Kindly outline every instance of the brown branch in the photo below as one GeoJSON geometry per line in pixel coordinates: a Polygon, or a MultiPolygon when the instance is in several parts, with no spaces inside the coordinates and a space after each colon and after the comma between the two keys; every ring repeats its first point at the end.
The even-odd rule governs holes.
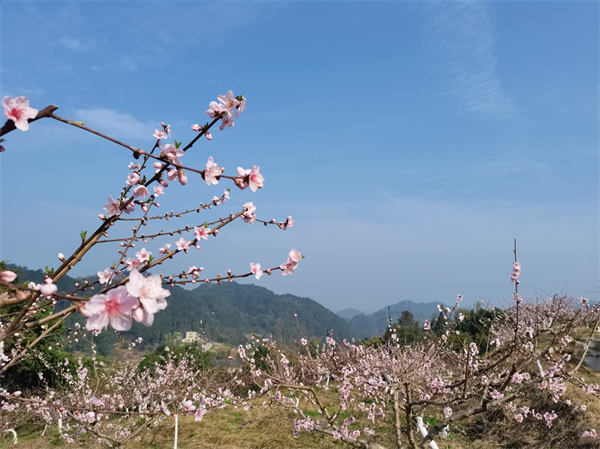
{"type": "MultiPolygon", "coordinates": [[[[48,118],[52,116],[54,111],[58,109],[58,106],[50,105],[38,112],[35,118],[27,120],[31,123],[42,118],[48,118]]],[[[0,136],[2,136],[17,129],[13,120],[7,120],[0,130],[0,136]]]]}

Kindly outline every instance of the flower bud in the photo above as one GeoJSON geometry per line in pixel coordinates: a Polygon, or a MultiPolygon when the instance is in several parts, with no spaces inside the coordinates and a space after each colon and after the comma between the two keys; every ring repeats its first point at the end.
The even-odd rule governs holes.
{"type": "Polygon", "coordinates": [[[58,257],[60,261],[64,262],[66,259],[64,255],[62,254],[64,253],[58,253],[58,257]]]}

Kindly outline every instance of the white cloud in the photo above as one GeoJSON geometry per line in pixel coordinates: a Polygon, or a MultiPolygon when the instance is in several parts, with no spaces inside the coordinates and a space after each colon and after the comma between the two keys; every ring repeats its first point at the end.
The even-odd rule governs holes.
{"type": "Polygon", "coordinates": [[[151,137],[154,131],[155,126],[152,121],[143,122],[128,114],[105,108],[93,108],[91,109],[77,109],[74,113],[76,120],[84,122],[91,127],[97,130],[115,137],[121,137],[147,139],[151,137]]]}
{"type": "Polygon", "coordinates": [[[442,71],[449,74],[450,82],[448,93],[456,97],[463,107],[469,111],[497,119],[509,118],[517,115],[518,111],[513,99],[507,94],[502,86],[502,82],[497,72],[497,61],[494,48],[497,39],[494,30],[493,23],[488,11],[489,5],[479,1],[434,2],[430,10],[432,14],[430,24],[434,39],[435,57],[442,71]]]}
{"type": "Polygon", "coordinates": [[[88,49],[90,45],[86,45],[76,38],[69,38],[62,36],[58,41],[59,44],[68,49],[78,51],[83,51],[88,49]]]}

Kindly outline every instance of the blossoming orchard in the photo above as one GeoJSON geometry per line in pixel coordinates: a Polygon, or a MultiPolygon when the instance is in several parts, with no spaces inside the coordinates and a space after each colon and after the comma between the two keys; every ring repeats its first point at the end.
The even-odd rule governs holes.
{"type": "MultiPolygon", "coordinates": [[[[497,434],[537,429],[540,447],[598,447],[598,429],[585,423],[590,410],[600,411],[600,383],[583,365],[600,320],[600,307],[585,299],[563,295],[523,298],[519,292],[521,270],[515,241],[512,273],[507,261],[506,290],[512,294],[512,303],[503,308],[485,305],[469,313],[461,308],[462,295],[458,295],[451,308],[440,304],[437,316],[423,321],[408,343],[402,328],[391,323],[380,341],[339,339],[334,328],[318,340],[304,334],[302,321],[297,318],[298,337],[293,345],[284,345],[267,335],[251,335],[237,348],[239,363],[230,368],[206,367],[203,358],[211,345],[202,345],[201,353],[179,352],[167,347],[155,363],[144,366],[128,357],[112,360],[98,356],[95,341],[101,333],[130,333],[134,322],[153,327],[156,315],[169,309],[172,286],[233,283],[236,279],[253,277],[262,282],[268,275],[292,275],[305,257],[296,249],[282,249],[282,260],[232,261],[232,266],[247,268],[241,273],[225,267],[186,267],[183,259],[234,222],[258,223],[285,231],[295,225],[292,216],[279,220],[262,218],[251,196],[267,183],[258,165],[226,170],[210,155],[204,167],[194,168],[185,163],[188,152],[228,135],[211,132],[232,128],[247,108],[247,98],[229,91],[207,105],[208,123],[187,125],[197,134],[187,145],[180,142],[171,126],[162,122],[148,138],[149,149],[136,148],[87,125],[58,115],[56,105],[34,110],[25,96],[3,98],[5,121],[0,133],[36,132],[37,121],[45,119],[59,126],[71,126],[109,141],[131,154],[133,161],[123,169],[123,186],[105,193],[108,201],[98,205],[98,228],[92,232],[81,232],[79,245],[69,254],[58,254],[59,267],[47,270],[39,285],[9,269],[0,272],[0,429],[17,444],[20,433],[37,424],[40,436],[53,431],[58,437],[57,443],[79,446],[149,447],[155,435],[168,429],[172,445],[178,447],[180,422],[190,419],[199,430],[222,409],[238,409],[250,423],[259,411],[275,409],[290,419],[284,431],[300,441],[308,434],[319,435],[317,446],[338,443],[357,448],[416,448],[467,447],[478,438],[498,439],[497,434]],[[210,186],[228,183],[222,194],[185,210],[165,212],[160,202],[167,203],[171,183],[188,184],[188,176],[199,176],[210,186]],[[113,245],[117,260],[110,266],[98,266],[96,278],[75,283],[68,292],[59,290],[57,283],[84,259],[88,260],[99,245],[113,245]],[[53,374],[40,373],[36,388],[21,388],[3,380],[35,358],[53,374]],[[53,361],[51,354],[67,342],[87,342],[90,356],[53,361]],[[233,194],[248,195],[242,210],[222,211],[233,194]],[[81,319],[57,342],[58,330],[73,315],[81,319]],[[182,269],[165,274],[163,264],[172,259],[180,261],[182,269]],[[154,222],[164,222],[167,229],[156,232],[146,230],[154,222]],[[55,341],[46,352],[38,350],[44,341],[55,341]]],[[[0,148],[4,152],[18,152],[16,138],[0,148]]],[[[143,342],[134,336],[125,341],[127,352],[143,342]]]]}

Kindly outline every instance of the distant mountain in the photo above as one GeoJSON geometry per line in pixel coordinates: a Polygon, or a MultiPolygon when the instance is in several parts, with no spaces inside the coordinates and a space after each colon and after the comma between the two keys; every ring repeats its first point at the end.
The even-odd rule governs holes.
{"type": "Polygon", "coordinates": [[[344,309],[337,312],[335,313],[339,316],[343,318],[348,321],[352,318],[357,315],[363,314],[365,313],[361,311],[353,308],[347,308],[349,309],[344,309]]]}
{"type": "Polygon", "coordinates": [[[391,306],[383,308],[369,315],[361,314],[353,316],[348,322],[354,331],[355,337],[360,339],[369,338],[375,335],[383,335],[388,327],[389,314],[391,313],[392,322],[396,322],[404,310],[411,312],[418,321],[423,321],[438,315],[439,312],[437,307],[439,303],[435,302],[425,303],[416,303],[411,301],[405,300],[391,306]]]}
{"type": "MultiPolygon", "coordinates": [[[[202,284],[193,290],[187,290],[180,287],[167,287],[171,292],[166,309],[156,314],[153,326],[147,327],[135,322],[131,331],[120,333],[126,338],[142,337],[146,344],[157,345],[165,342],[167,338],[175,332],[196,331],[203,331],[210,340],[236,345],[244,341],[252,333],[267,336],[271,335],[279,341],[286,342],[304,337],[296,323],[296,313],[305,336],[323,338],[331,328],[338,338],[352,338],[353,330],[345,320],[312,299],[300,297],[289,294],[279,295],[263,287],[235,283],[213,284],[202,284]]],[[[27,280],[39,283],[43,280],[43,270],[31,270],[25,267],[15,267],[20,271],[19,282],[27,280]]],[[[113,332],[104,332],[96,339],[100,348],[106,353],[118,340],[113,332]]],[[[65,276],[57,284],[60,292],[70,293],[74,288],[74,284],[83,280],[65,276]]],[[[65,324],[72,326],[77,322],[83,324],[86,319],[76,313],[65,324]]],[[[58,308],[65,308],[68,304],[64,301],[59,301],[58,308]]]]}

